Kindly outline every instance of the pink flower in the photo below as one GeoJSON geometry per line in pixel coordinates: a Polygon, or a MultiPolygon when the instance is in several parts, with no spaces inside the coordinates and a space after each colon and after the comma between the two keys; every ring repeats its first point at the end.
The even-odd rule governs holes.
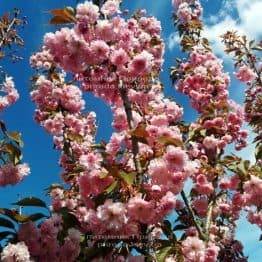
{"type": "Polygon", "coordinates": [[[62,261],[75,262],[80,253],[80,243],[81,235],[80,231],[77,230],[73,228],[70,228],[68,231],[68,235],[65,239],[64,243],[61,247],[60,250],[60,260],[62,261]]]}
{"type": "Polygon", "coordinates": [[[28,262],[32,261],[30,258],[30,254],[27,247],[24,242],[20,242],[16,244],[13,244],[9,243],[3,250],[1,254],[1,261],[6,262],[28,262]]]}
{"type": "Polygon", "coordinates": [[[39,254],[40,250],[41,247],[39,242],[38,241],[40,236],[39,231],[32,221],[21,225],[19,229],[18,236],[19,241],[23,241],[27,246],[29,250],[31,255],[34,256],[38,254],[39,254]]]}
{"type": "Polygon", "coordinates": [[[262,229],[262,211],[254,212],[250,211],[248,214],[248,218],[247,216],[248,221],[252,224],[256,224],[257,225],[262,229]]]}
{"type": "Polygon", "coordinates": [[[30,57],[30,65],[38,69],[42,68],[42,67],[48,70],[49,69],[50,69],[53,62],[53,57],[48,50],[42,50],[42,51],[35,54],[30,57]]]}
{"type": "Polygon", "coordinates": [[[218,254],[220,249],[221,248],[212,243],[210,243],[207,248],[206,251],[205,256],[205,260],[203,261],[208,262],[216,262],[217,260],[218,254]]]}
{"type": "Polygon", "coordinates": [[[85,103],[85,102],[82,98],[82,93],[80,89],[76,86],[72,85],[66,85],[62,88],[60,97],[61,105],[70,112],[75,113],[76,113],[84,109],[85,103]]]}
{"type": "Polygon", "coordinates": [[[199,194],[210,195],[214,190],[214,188],[211,182],[208,182],[208,181],[205,176],[206,175],[201,174],[197,176],[197,178],[196,189],[199,194]]]}
{"type": "Polygon", "coordinates": [[[2,166],[1,165],[0,172],[0,186],[14,185],[22,181],[26,175],[27,176],[30,172],[30,169],[28,165],[26,164],[19,164],[15,166],[11,163],[10,163],[2,166]]]}
{"type": "Polygon", "coordinates": [[[244,65],[240,67],[237,73],[235,73],[235,75],[237,78],[239,80],[243,82],[248,82],[252,81],[256,78],[256,74],[252,69],[245,65],[244,65]]]}
{"type": "Polygon", "coordinates": [[[126,64],[129,60],[129,57],[125,50],[123,48],[119,48],[121,49],[116,50],[115,49],[111,55],[110,59],[112,64],[114,64],[116,66],[122,66],[126,64]]]}
{"type": "Polygon", "coordinates": [[[120,202],[118,202],[114,203],[111,199],[108,199],[104,204],[99,206],[97,210],[97,215],[98,219],[100,219],[106,229],[111,230],[119,230],[125,225],[127,221],[126,214],[126,209],[124,204],[120,202]]]}
{"type": "Polygon", "coordinates": [[[96,41],[92,41],[90,45],[91,51],[96,62],[97,61],[99,63],[104,61],[107,60],[109,53],[110,48],[109,47],[103,40],[94,40],[96,41]]]}
{"type": "Polygon", "coordinates": [[[79,164],[90,170],[97,168],[101,167],[100,166],[101,160],[102,162],[102,157],[98,154],[96,154],[92,152],[88,153],[90,154],[85,155],[81,155],[79,159],[79,164]]]}
{"type": "Polygon", "coordinates": [[[44,121],[43,125],[46,130],[53,135],[59,136],[60,135],[63,133],[64,123],[64,118],[62,114],[63,113],[57,113],[51,120],[51,118],[44,121]]]}
{"type": "Polygon", "coordinates": [[[113,41],[114,37],[115,39],[115,34],[113,25],[111,21],[105,20],[100,20],[97,22],[96,29],[97,34],[102,40],[107,41],[113,41]]]}
{"type": "Polygon", "coordinates": [[[182,250],[183,254],[188,262],[202,262],[205,254],[205,246],[204,242],[197,237],[187,237],[182,243],[182,250]]]}
{"type": "Polygon", "coordinates": [[[106,151],[109,156],[115,156],[120,149],[121,147],[121,145],[124,139],[124,135],[120,133],[113,133],[109,142],[106,146],[106,151]]]}
{"type": "Polygon", "coordinates": [[[152,117],[150,122],[152,125],[160,127],[161,126],[167,126],[168,124],[168,119],[166,115],[165,114],[161,114],[159,115],[155,115],[152,117]]]}
{"type": "Polygon", "coordinates": [[[164,159],[167,163],[169,168],[173,170],[180,171],[182,171],[188,159],[188,157],[185,151],[180,148],[172,146],[168,146],[165,154],[163,157],[164,159]]]}
{"type": "Polygon", "coordinates": [[[207,198],[203,196],[203,197],[196,198],[192,201],[192,205],[194,209],[195,209],[197,213],[200,217],[204,217],[206,215],[208,207],[208,202],[207,198]]]}
{"type": "Polygon", "coordinates": [[[262,179],[261,179],[258,177],[251,175],[251,179],[249,181],[245,182],[243,187],[246,194],[246,200],[249,205],[253,205],[260,206],[262,205],[262,179]]]}
{"type": "Polygon", "coordinates": [[[134,76],[138,76],[143,74],[147,74],[151,70],[153,62],[153,55],[146,51],[143,51],[143,52],[135,56],[131,62],[129,64],[129,69],[130,73],[134,76]]]}
{"type": "Polygon", "coordinates": [[[119,0],[108,0],[108,2],[107,0],[103,6],[102,5],[101,11],[104,15],[109,16],[111,16],[115,14],[120,12],[119,7],[119,0]]]}
{"type": "Polygon", "coordinates": [[[166,107],[165,112],[168,116],[169,123],[170,122],[175,122],[180,120],[183,114],[183,108],[179,107],[175,102],[167,100],[166,103],[166,107]]]}
{"type": "Polygon", "coordinates": [[[129,262],[144,262],[145,261],[145,257],[141,255],[142,256],[137,256],[129,255],[126,261],[129,262]]]}
{"type": "Polygon", "coordinates": [[[127,129],[128,125],[126,114],[124,108],[120,107],[116,107],[118,108],[114,108],[113,111],[114,117],[112,125],[117,131],[123,131],[127,129]]]}
{"type": "Polygon", "coordinates": [[[131,218],[142,223],[150,223],[153,216],[153,204],[141,198],[141,196],[137,196],[132,198],[131,198],[128,203],[127,206],[128,213],[130,217],[131,218]]]}
{"type": "Polygon", "coordinates": [[[1,86],[0,84],[1,88],[0,92],[1,91],[7,94],[4,96],[0,96],[0,111],[13,104],[18,100],[19,96],[19,95],[15,87],[12,77],[6,77],[2,85],[1,86]]]}
{"type": "Polygon", "coordinates": [[[166,195],[161,198],[159,205],[156,210],[157,211],[157,215],[159,218],[163,218],[167,215],[176,207],[177,203],[175,196],[172,192],[167,192],[166,195]]]}
{"type": "Polygon", "coordinates": [[[80,4],[77,7],[76,13],[77,11],[76,18],[79,20],[83,20],[89,23],[93,23],[96,22],[99,17],[99,7],[96,5],[95,5],[88,1],[84,2],[86,3],[80,4]]]}
{"type": "Polygon", "coordinates": [[[165,184],[166,182],[167,177],[171,175],[169,174],[166,163],[162,160],[164,159],[153,159],[150,163],[148,169],[148,173],[152,178],[153,182],[154,182],[157,184],[165,184]]]}
{"type": "Polygon", "coordinates": [[[97,196],[97,195],[101,193],[113,182],[113,178],[110,176],[102,177],[103,174],[102,171],[97,170],[93,169],[90,173],[85,173],[80,176],[79,181],[78,179],[79,185],[80,193],[83,198],[83,199],[87,198],[91,195],[97,196]]]}
{"type": "Polygon", "coordinates": [[[194,7],[192,7],[188,1],[179,1],[175,0],[174,2],[173,0],[173,4],[177,9],[177,15],[179,19],[180,19],[182,23],[186,23],[194,19],[199,18],[202,13],[202,8],[199,2],[200,1],[194,1],[194,7]]]}
{"type": "Polygon", "coordinates": [[[207,149],[214,150],[216,149],[218,144],[218,140],[212,135],[213,136],[208,136],[204,138],[203,143],[204,147],[207,149]]]}

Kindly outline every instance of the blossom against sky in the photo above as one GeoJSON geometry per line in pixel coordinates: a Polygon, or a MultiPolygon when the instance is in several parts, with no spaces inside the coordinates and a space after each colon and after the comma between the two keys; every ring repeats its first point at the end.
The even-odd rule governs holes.
{"type": "MultiPolygon", "coordinates": [[[[48,24],[49,17],[48,10],[70,5],[73,6],[78,2],[74,0],[52,1],[54,0],[29,0],[25,1],[13,0],[2,0],[0,6],[1,14],[15,7],[20,8],[22,12],[28,18],[28,23],[23,32],[23,36],[25,40],[25,48],[20,51],[24,57],[23,61],[17,64],[6,66],[8,72],[13,76],[20,94],[20,99],[16,105],[4,112],[3,117],[10,130],[18,130],[22,132],[25,143],[24,154],[25,162],[29,163],[31,167],[31,175],[24,180],[21,184],[15,187],[8,187],[1,190],[1,195],[0,206],[4,206],[17,200],[17,192],[23,192],[21,197],[31,196],[31,195],[43,198],[44,187],[46,188],[52,183],[56,183],[60,181],[60,170],[57,163],[58,159],[58,153],[52,149],[52,139],[34,122],[33,118],[34,106],[30,100],[29,92],[30,84],[29,78],[33,75],[28,62],[31,54],[39,49],[45,33],[56,29],[48,24]]],[[[258,38],[262,36],[262,28],[256,25],[260,18],[260,11],[262,8],[262,0],[203,0],[204,12],[204,17],[207,24],[206,31],[206,36],[213,42],[214,50],[219,56],[223,56],[221,44],[217,41],[217,37],[224,33],[228,29],[238,29],[243,32],[247,32],[250,37],[258,38]]],[[[182,94],[178,94],[175,90],[171,88],[171,83],[169,77],[169,67],[174,64],[175,56],[182,56],[179,50],[177,42],[177,35],[174,31],[171,18],[171,1],[167,0],[124,0],[124,7],[132,11],[138,8],[147,9],[149,14],[155,16],[161,21],[163,30],[162,35],[167,45],[165,59],[164,70],[162,74],[162,80],[165,86],[165,91],[168,96],[173,96],[177,102],[183,106],[185,114],[184,117],[186,121],[192,120],[197,114],[191,109],[187,99],[182,94]]],[[[102,139],[107,140],[112,132],[111,123],[112,118],[110,110],[103,102],[95,98],[90,95],[86,95],[87,111],[93,110],[97,113],[99,126],[97,138],[98,141],[102,139]]],[[[245,251],[250,257],[250,262],[256,262],[258,257],[262,257],[262,252],[258,250],[261,245],[258,241],[259,235],[257,227],[249,225],[244,220],[240,220],[240,229],[237,235],[242,240],[246,247],[245,251]]],[[[232,79],[232,84],[230,90],[231,97],[238,102],[243,102],[243,93],[244,87],[238,82],[232,79]]],[[[227,57],[225,66],[232,76],[232,65],[227,57]]]]}

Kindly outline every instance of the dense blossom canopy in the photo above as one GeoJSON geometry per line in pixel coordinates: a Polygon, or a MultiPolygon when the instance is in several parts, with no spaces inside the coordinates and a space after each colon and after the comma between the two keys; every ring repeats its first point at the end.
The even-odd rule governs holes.
{"type": "MultiPolygon", "coordinates": [[[[174,20],[180,34],[182,50],[188,52],[188,58],[177,62],[170,72],[174,87],[189,98],[192,107],[200,114],[195,121],[188,124],[183,122],[183,108],[170,98],[166,98],[159,77],[163,65],[164,43],[161,37],[161,24],[156,18],[148,16],[142,9],[129,18],[120,11],[120,0],[79,3],[75,9],[69,8],[54,10],[53,23],[57,18],[69,19],[73,26],[63,27],[54,33],[46,33],[41,51],[31,56],[30,63],[38,72],[34,79],[31,97],[36,106],[35,119],[53,138],[55,148],[61,152],[59,163],[63,170],[61,175],[65,186],[53,185],[48,189],[52,200],[50,216],[37,223],[29,217],[20,222],[15,240],[4,248],[1,257],[3,261],[73,261],[182,261],[191,262],[246,261],[241,243],[235,239],[236,222],[242,212],[246,212],[249,222],[262,227],[261,137],[257,137],[256,163],[251,163],[234,155],[226,155],[228,145],[233,144],[238,151],[247,145],[248,132],[242,128],[245,121],[254,127],[254,132],[261,134],[261,119],[253,124],[254,116],[259,115],[259,103],[250,106],[257,94],[261,96],[261,69],[257,69],[255,56],[245,62],[244,54],[236,65],[236,78],[248,85],[246,103],[244,109],[230,99],[228,90],[230,82],[229,75],[224,72],[222,61],[213,53],[207,39],[201,37],[202,24],[201,17],[203,11],[199,0],[173,0],[174,20]],[[84,91],[103,99],[112,110],[113,116],[112,126],[114,130],[108,142],[96,143],[96,116],[94,112],[85,113],[84,91]]],[[[14,166],[7,164],[0,167],[0,185],[15,184],[30,172],[25,164],[18,163],[14,166]]],[[[8,95],[0,100],[3,108],[11,104],[19,97],[14,89],[12,80],[8,77],[2,86],[8,95]]],[[[35,205],[47,207],[38,199],[26,199],[17,203],[22,206],[35,205]]],[[[225,35],[224,40],[226,47],[238,41],[237,35],[232,39],[225,35]]],[[[251,50],[246,48],[244,52],[249,59],[251,50]]]]}

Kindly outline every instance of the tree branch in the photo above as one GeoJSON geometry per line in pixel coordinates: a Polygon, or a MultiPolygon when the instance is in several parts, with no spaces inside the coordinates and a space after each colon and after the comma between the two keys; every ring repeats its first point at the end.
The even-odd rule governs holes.
{"type": "Polygon", "coordinates": [[[1,49],[5,41],[8,37],[8,35],[14,25],[14,24],[16,20],[16,18],[13,18],[6,31],[7,32],[2,32],[2,39],[0,41],[0,49],[1,49]]]}
{"type": "MultiPolygon", "coordinates": [[[[127,118],[129,129],[132,130],[133,128],[133,116],[132,111],[131,104],[128,98],[127,90],[126,89],[123,85],[123,83],[120,79],[119,86],[119,90],[123,103],[125,111],[127,118]]],[[[131,135],[132,147],[133,158],[137,174],[137,178],[136,181],[139,185],[140,184],[142,177],[143,173],[143,169],[142,169],[138,154],[139,154],[139,148],[138,141],[135,137],[131,135]]]]}
{"type": "Polygon", "coordinates": [[[204,241],[207,239],[205,234],[203,233],[201,228],[197,222],[196,219],[194,211],[191,207],[188,201],[184,191],[182,189],[181,195],[184,202],[192,219],[193,222],[198,232],[200,239],[202,239],[204,241]]]}
{"type": "Polygon", "coordinates": [[[215,202],[215,201],[213,198],[210,203],[209,203],[207,215],[205,230],[207,236],[209,236],[209,230],[211,225],[212,219],[212,214],[215,202]]]}

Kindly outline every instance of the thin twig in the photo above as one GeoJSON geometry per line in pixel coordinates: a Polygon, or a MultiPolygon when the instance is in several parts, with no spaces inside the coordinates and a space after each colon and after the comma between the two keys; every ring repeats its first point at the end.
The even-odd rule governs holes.
{"type": "Polygon", "coordinates": [[[213,198],[210,203],[209,203],[207,215],[205,230],[207,237],[209,234],[209,230],[211,225],[212,219],[212,215],[215,202],[215,201],[213,198]]]}
{"type": "Polygon", "coordinates": [[[3,45],[5,40],[7,39],[9,33],[14,25],[14,24],[16,20],[16,18],[13,18],[7,29],[5,33],[3,33],[2,38],[0,42],[0,47],[1,49],[3,45]]]}
{"type": "Polygon", "coordinates": [[[206,236],[203,232],[201,228],[198,223],[197,223],[195,214],[188,201],[184,191],[182,189],[181,195],[186,206],[190,215],[195,226],[198,232],[200,239],[204,240],[204,241],[206,240],[206,236]]]}

